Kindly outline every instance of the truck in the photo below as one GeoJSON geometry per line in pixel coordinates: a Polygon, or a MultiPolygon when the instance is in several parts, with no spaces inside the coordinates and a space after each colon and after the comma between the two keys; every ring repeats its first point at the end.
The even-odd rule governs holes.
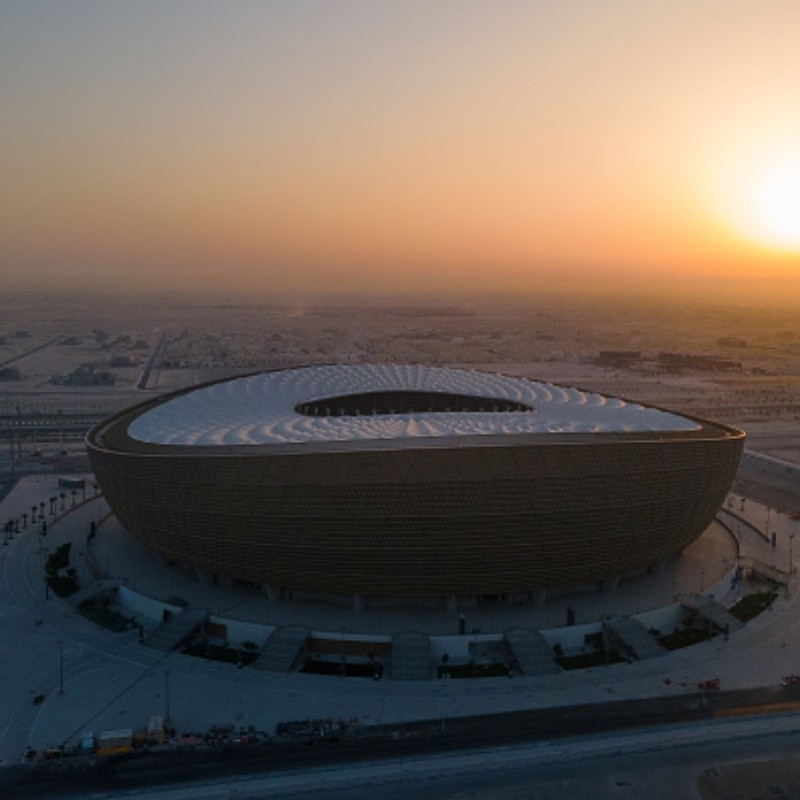
{"type": "Polygon", "coordinates": [[[119,729],[121,730],[105,731],[100,733],[97,740],[97,751],[98,755],[110,755],[128,752],[133,748],[133,729],[119,729]]]}

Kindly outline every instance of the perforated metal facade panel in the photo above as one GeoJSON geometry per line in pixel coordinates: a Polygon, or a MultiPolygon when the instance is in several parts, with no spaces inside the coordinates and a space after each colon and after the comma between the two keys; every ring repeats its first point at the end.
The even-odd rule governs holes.
{"type": "Polygon", "coordinates": [[[510,593],[577,585],[640,570],[684,548],[706,528],[721,505],[737,471],[744,440],[742,432],[705,422],[697,432],[535,435],[465,439],[459,446],[441,446],[434,442],[380,443],[369,449],[317,445],[285,447],[257,446],[210,448],[142,444],[126,437],[128,423],[152,402],[111,419],[90,433],[87,446],[96,474],[110,505],[124,526],[147,545],[171,559],[234,578],[305,591],[401,596],[510,593]]]}

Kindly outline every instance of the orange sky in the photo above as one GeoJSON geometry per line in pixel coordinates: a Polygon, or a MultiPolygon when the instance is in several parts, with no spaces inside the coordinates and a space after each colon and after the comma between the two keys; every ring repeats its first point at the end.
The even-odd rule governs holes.
{"type": "Polygon", "coordinates": [[[215,288],[265,292],[287,290],[535,290],[538,286],[645,290],[673,288],[800,295],[800,218],[797,244],[778,241],[751,225],[756,176],[764,163],[800,157],[800,47],[800,2],[562,0],[558,2],[441,2],[107,3],[34,4],[20,0],[0,7],[0,81],[4,124],[0,197],[0,266],[6,287],[215,288]]]}

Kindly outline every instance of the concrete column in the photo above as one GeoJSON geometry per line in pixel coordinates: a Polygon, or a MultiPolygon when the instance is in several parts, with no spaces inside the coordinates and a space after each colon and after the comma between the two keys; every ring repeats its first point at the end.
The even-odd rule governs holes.
{"type": "Polygon", "coordinates": [[[353,610],[357,612],[364,612],[366,609],[366,596],[359,594],[353,594],[353,610]]]}
{"type": "Polygon", "coordinates": [[[195,573],[198,580],[203,586],[210,586],[214,584],[214,575],[206,572],[199,569],[195,568],[195,573]]]}
{"type": "Polygon", "coordinates": [[[456,594],[449,594],[446,598],[446,611],[449,613],[458,613],[458,599],[456,594]]]}
{"type": "Polygon", "coordinates": [[[261,584],[260,589],[261,593],[266,595],[269,601],[274,601],[279,599],[279,591],[278,587],[268,584],[261,584]]]}

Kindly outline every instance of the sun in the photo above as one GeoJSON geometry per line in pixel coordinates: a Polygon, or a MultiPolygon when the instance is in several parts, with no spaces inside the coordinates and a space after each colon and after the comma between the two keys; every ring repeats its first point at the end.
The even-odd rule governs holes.
{"type": "Polygon", "coordinates": [[[749,233],[751,237],[767,245],[781,249],[800,250],[800,155],[793,157],[784,157],[764,165],[756,171],[748,194],[750,198],[749,233]]]}

